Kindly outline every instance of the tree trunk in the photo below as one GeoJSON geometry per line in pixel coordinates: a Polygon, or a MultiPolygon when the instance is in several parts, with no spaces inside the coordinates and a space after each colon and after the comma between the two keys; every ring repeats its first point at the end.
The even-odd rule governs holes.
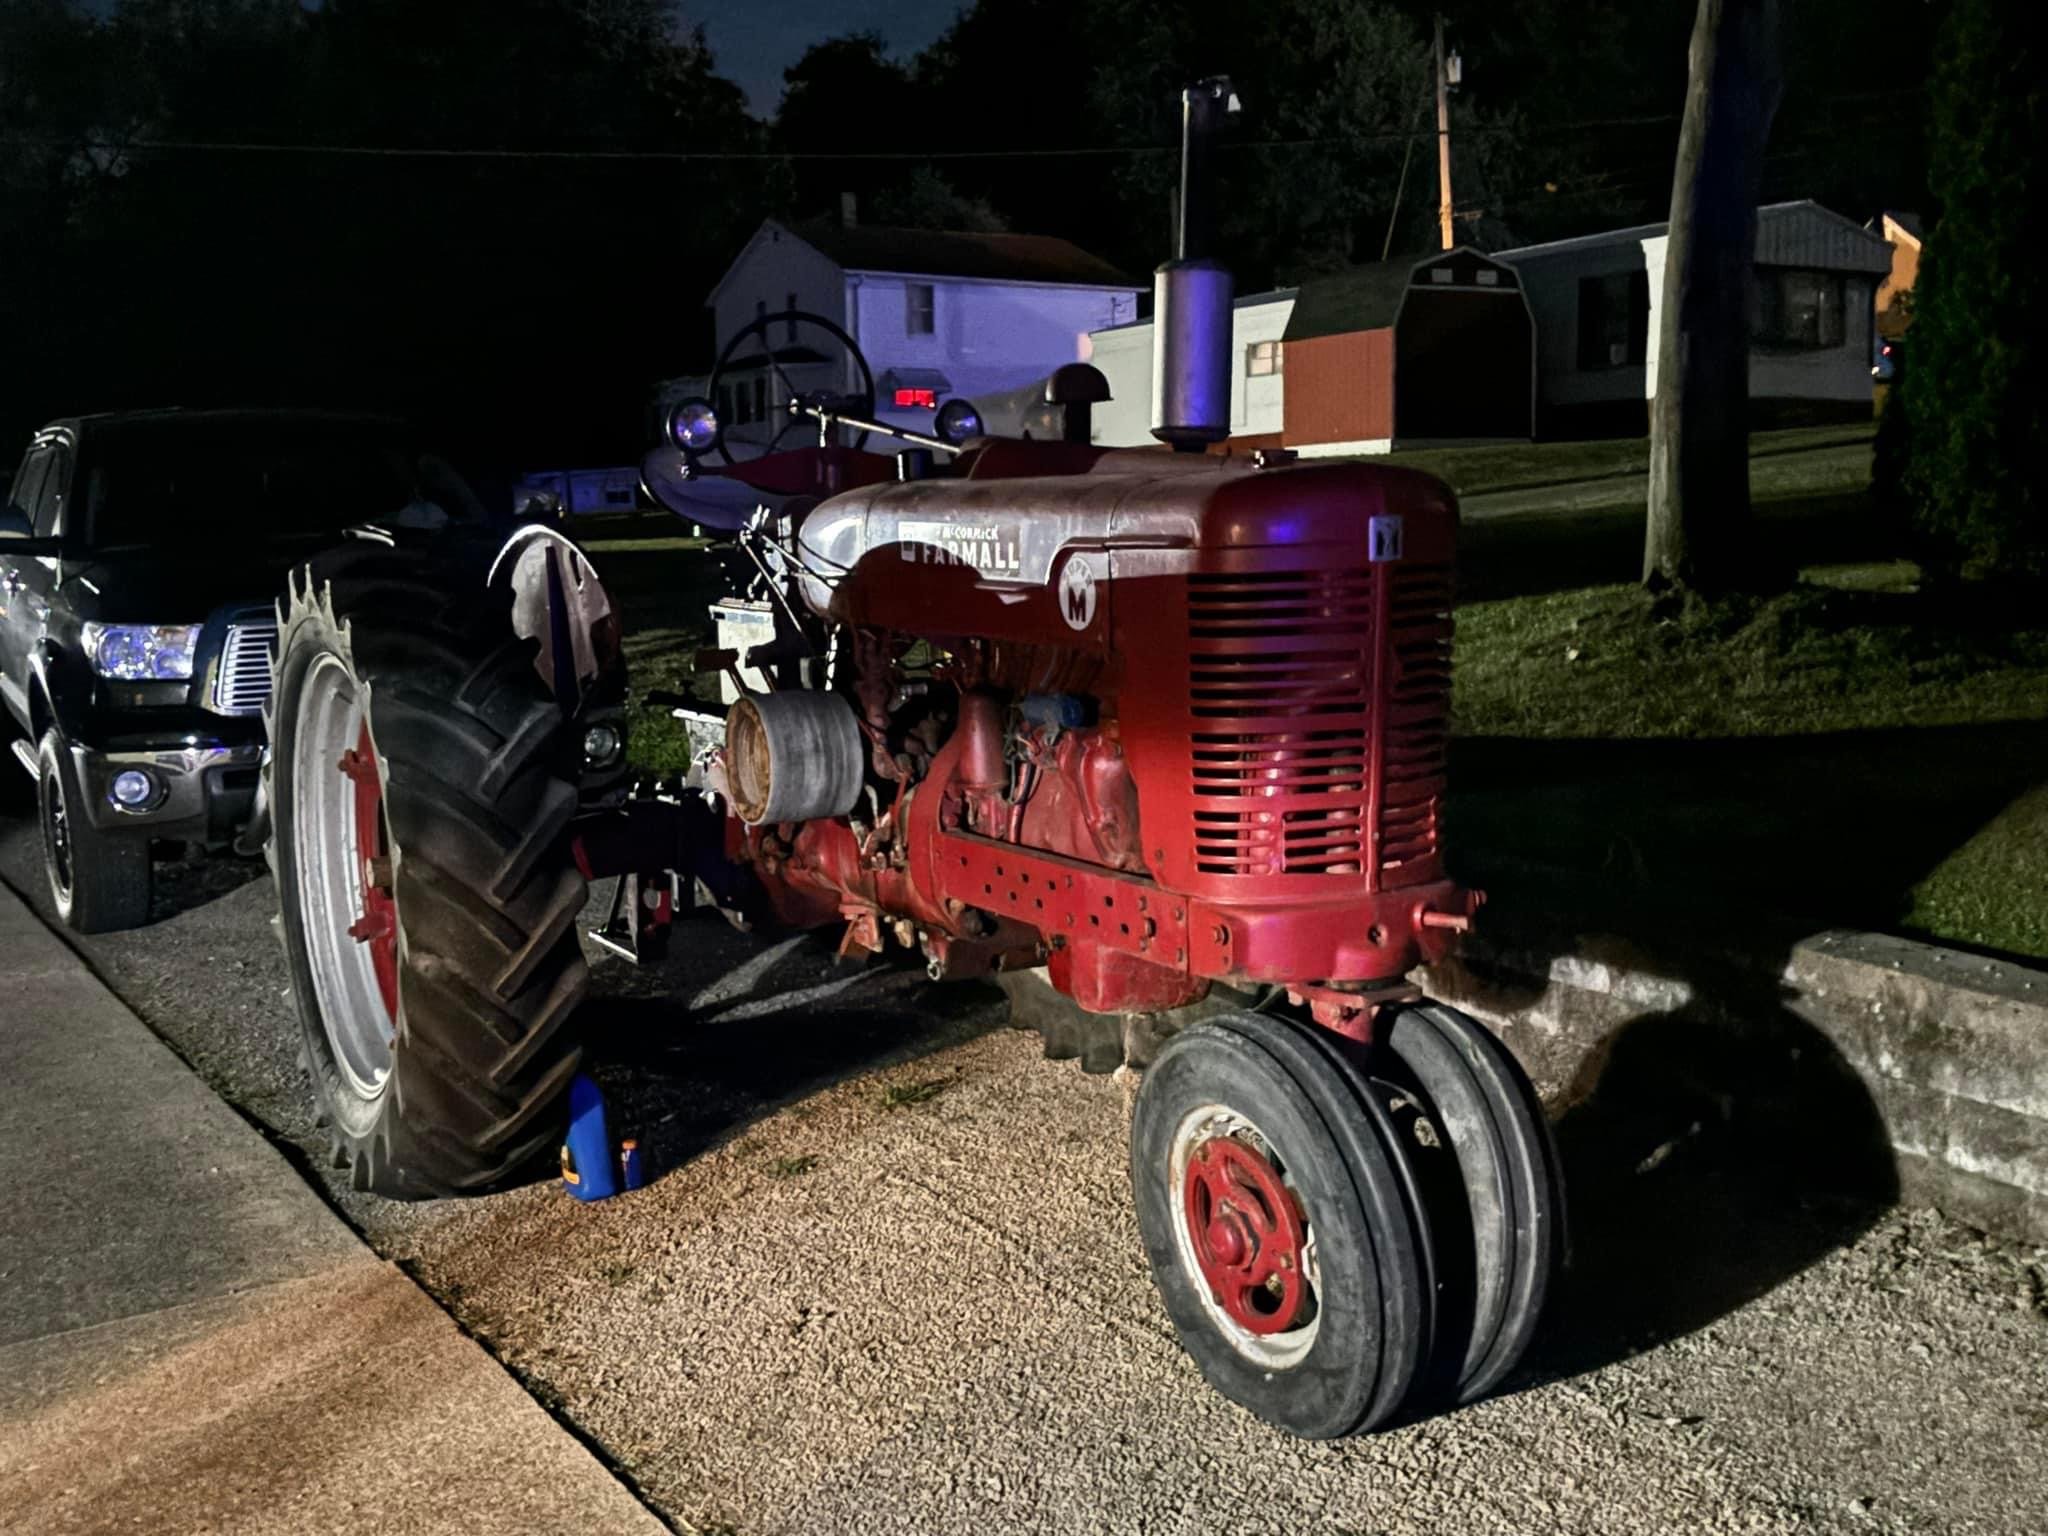
{"type": "Polygon", "coordinates": [[[1709,591],[1743,586],[1756,561],[1746,535],[1750,519],[1747,439],[1749,336],[1762,155],[1780,95],[1777,0],[1700,0],[1689,52],[1689,84],[1677,152],[1657,337],[1657,386],[1651,410],[1648,512],[1643,578],[1650,585],[1683,584],[1709,591]]]}

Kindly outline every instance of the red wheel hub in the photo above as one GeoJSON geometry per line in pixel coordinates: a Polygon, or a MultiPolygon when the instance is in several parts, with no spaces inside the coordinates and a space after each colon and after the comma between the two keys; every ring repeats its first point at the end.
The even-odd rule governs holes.
{"type": "Polygon", "coordinates": [[[1218,1304],[1233,1321],[1253,1334],[1267,1335],[1291,1330],[1302,1322],[1311,1293],[1304,1273],[1306,1232],[1300,1206],[1268,1158],[1242,1140],[1219,1135],[1199,1143],[1188,1162],[1182,1191],[1187,1225],[1201,1274],[1218,1304]]]}
{"type": "Polygon", "coordinates": [[[352,939],[369,946],[378,989],[388,1014],[395,1022],[398,1003],[398,965],[396,908],[393,893],[388,831],[383,813],[382,784],[366,720],[354,748],[343,753],[337,767],[352,783],[355,842],[360,868],[361,911],[347,931],[352,939]]]}

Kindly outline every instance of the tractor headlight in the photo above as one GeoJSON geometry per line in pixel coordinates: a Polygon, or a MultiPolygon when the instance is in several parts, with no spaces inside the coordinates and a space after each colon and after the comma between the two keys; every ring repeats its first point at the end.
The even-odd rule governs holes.
{"type": "Polygon", "coordinates": [[[203,626],[194,624],[172,625],[103,624],[95,621],[84,624],[82,634],[84,650],[95,671],[102,676],[126,681],[187,680],[193,675],[195,649],[203,626]]]}
{"type": "Polygon", "coordinates": [[[935,432],[942,440],[955,445],[963,444],[971,438],[982,435],[985,429],[979,409],[968,399],[957,397],[948,400],[938,408],[935,419],[935,432]]]}
{"type": "Polygon", "coordinates": [[[692,397],[679,402],[670,413],[667,425],[670,437],[677,447],[689,454],[707,453],[717,442],[720,428],[715,410],[710,402],[699,397],[692,397]]]}

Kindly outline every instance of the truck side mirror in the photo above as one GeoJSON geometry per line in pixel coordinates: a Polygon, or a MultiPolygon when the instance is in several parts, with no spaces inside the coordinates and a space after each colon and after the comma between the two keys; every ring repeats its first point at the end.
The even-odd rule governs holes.
{"type": "Polygon", "coordinates": [[[65,551],[68,541],[62,537],[34,537],[32,522],[25,512],[13,505],[0,505],[0,557],[32,558],[61,556],[65,551]]]}

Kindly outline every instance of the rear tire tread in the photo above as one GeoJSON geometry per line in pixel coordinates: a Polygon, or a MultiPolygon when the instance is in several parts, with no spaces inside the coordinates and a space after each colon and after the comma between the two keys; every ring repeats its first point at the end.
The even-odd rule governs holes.
{"type": "MultiPolygon", "coordinates": [[[[565,845],[577,791],[554,773],[565,724],[533,666],[534,642],[515,638],[488,593],[456,594],[436,584],[418,554],[370,546],[346,548],[295,574],[280,628],[275,743],[288,746],[298,677],[323,649],[341,657],[361,693],[384,779],[400,925],[400,1012],[389,1080],[359,1135],[330,1110],[337,1155],[347,1158],[353,1188],[415,1199],[487,1189],[518,1173],[557,1140],[568,1083],[580,1066],[581,1048],[568,1024],[587,986],[587,967],[572,930],[587,893],[565,845]]],[[[284,932],[317,1098],[340,1093],[306,966],[284,932]]],[[[289,770],[280,767],[269,786],[276,815],[267,855],[288,905],[295,871],[289,849],[289,770]]],[[[295,904],[281,931],[300,922],[295,904]]]]}

